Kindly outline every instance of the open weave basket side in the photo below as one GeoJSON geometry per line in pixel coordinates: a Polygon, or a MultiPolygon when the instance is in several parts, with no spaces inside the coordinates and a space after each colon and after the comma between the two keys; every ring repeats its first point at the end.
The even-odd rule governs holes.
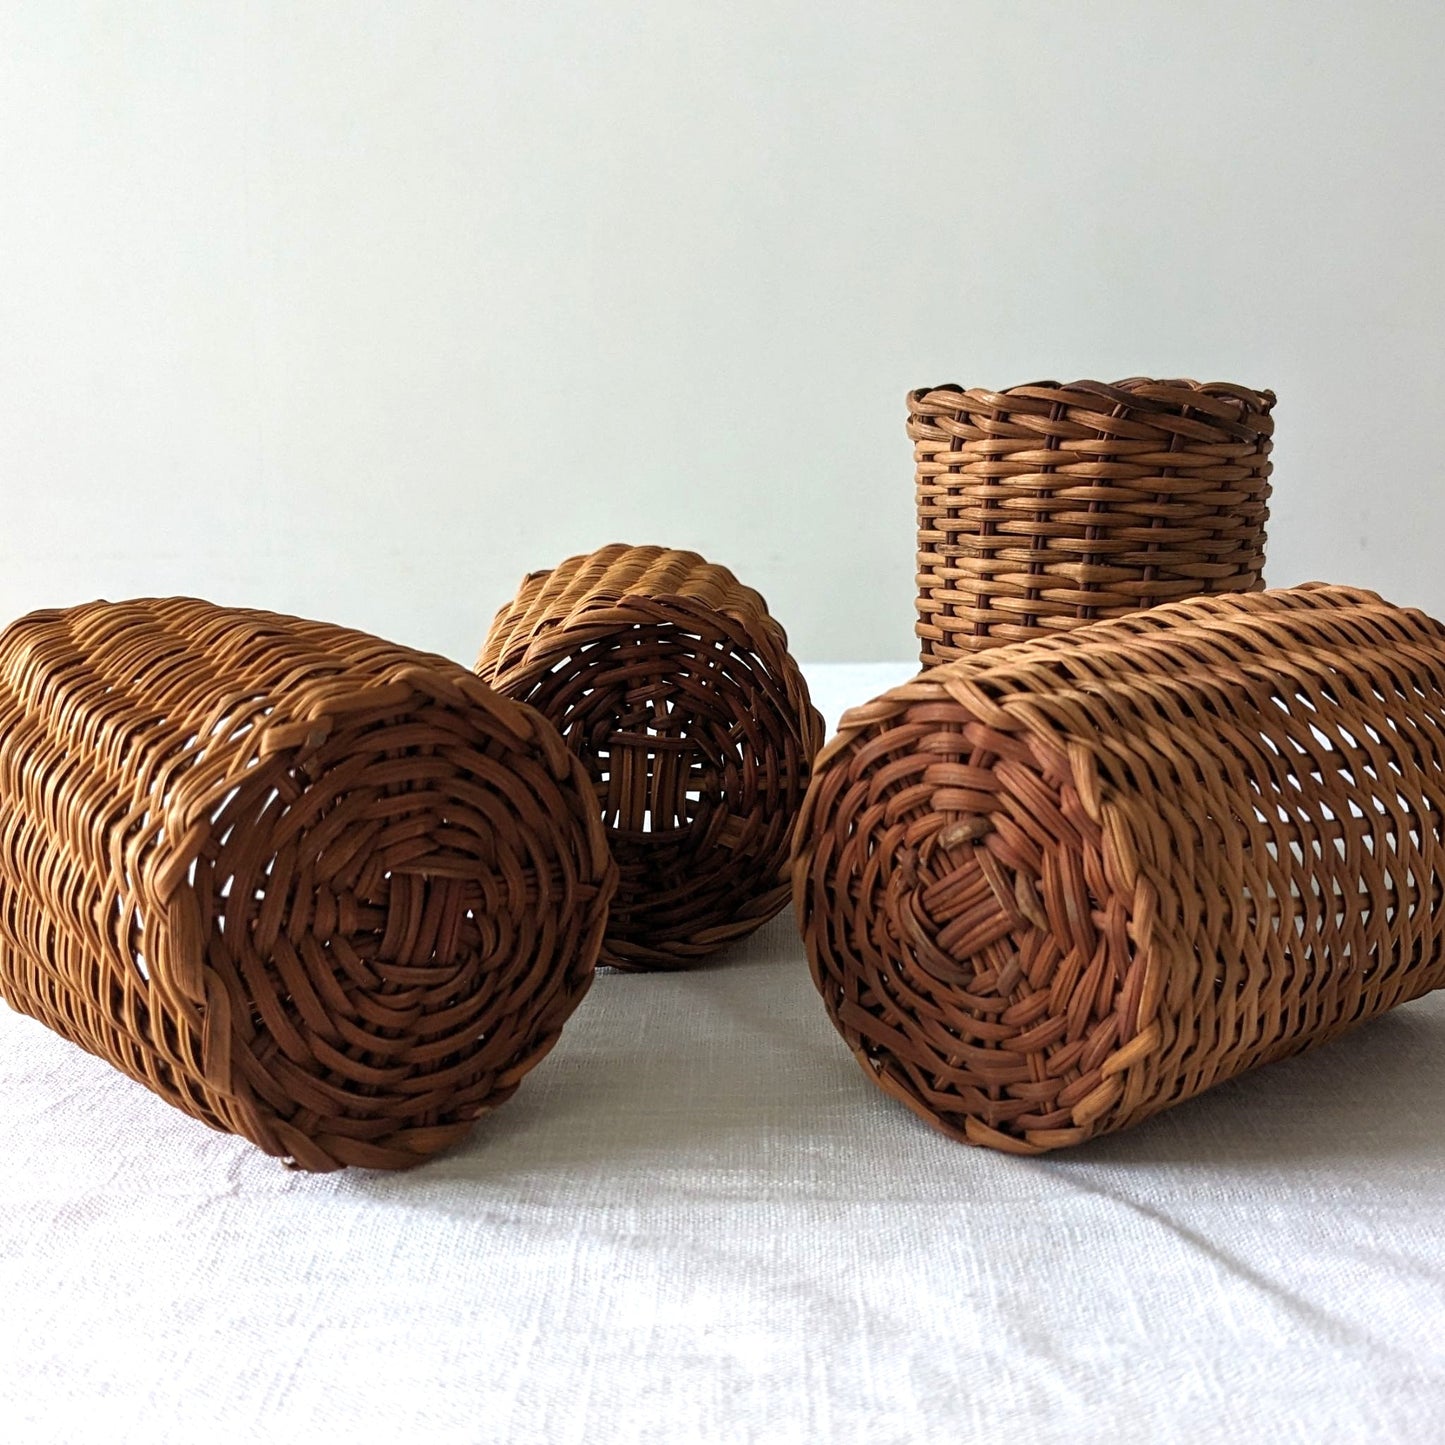
{"type": "Polygon", "coordinates": [[[584,776],[553,729],[533,711],[502,698],[458,665],[351,631],[287,617],[169,598],[32,613],[0,634],[0,993],[11,1004],[130,1075],[185,1112],[309,1169],[409,1166],[460,1139],[477,1115],[507,1099],[547,1049],[590,984],[615,876],[584,776]]]}
{"type": "Polygon", "coordinates": [[[780,627],[757,592],[742,585],[730,571],[688,551],[615,544],[526,577],[516,598],[497,613],[476,670],[502,692],[535,706],[554,723],[587,768],[621,874],[601,961],[618,967],[645,969],[682,967],[753,931],[786,904],[791,833],[823,727],[780,627]]]}
{"type": "Polygon", "coordinates": [[[1192,595],[1262,588],[1275,394],[1222,383],[1131,378],[1118,382],[1037,383],[1000,392],[945,386],[910,392],[908,432],[915,444],[918,521],[918,634],[924,666],[1192,595]]]}
{"type": "Polygon", "coordinates": [[[1363,591],[1317,587],[1192,600],[936,668],[847,714],[818,762],[797,835],[794,897],[816,984],[834,1022],[871,1078],[947,1133],[970,1142],[1031,1154],[1125,1127],[1245,1070],[1318,1044],[1445,982],[1445,627],[1363,591]]]}

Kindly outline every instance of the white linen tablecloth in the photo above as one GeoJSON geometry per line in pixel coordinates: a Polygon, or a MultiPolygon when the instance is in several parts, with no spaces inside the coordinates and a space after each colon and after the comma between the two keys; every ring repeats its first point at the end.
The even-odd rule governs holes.
{"type": "MultiPolygon", "coordinates": [[[[787,914],[711,966],[680,975],[600,975],[554,1052],[463,1147],[408,1174],[294,1174],[241,1141],[210,1132],[31,1021],[0,1008],[0,1437],[5,1442],[667,1442],[1264,1441],[1442,1441],[1445,1421],[1445,993],[1403,1008],[1328,1048],[1230,1083],[1131,1132],[1031,1161],[950,1143],[869,1085],[826,1020],[787,914]]],[[[912,671],[906,666],[810,669],[828,719],[912,671]]]]}

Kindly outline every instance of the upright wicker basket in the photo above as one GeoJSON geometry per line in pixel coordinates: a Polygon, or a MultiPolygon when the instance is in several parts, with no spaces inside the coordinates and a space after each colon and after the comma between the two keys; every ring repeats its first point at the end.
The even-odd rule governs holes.
{"type": "Polygon", "coordinates": [[[909,436],[914,440],[918,518],[918,634],[923,666],[1197,594],[1249,591],[1262,587],[1274,395],[1228,384],[1133,378],[1118,382],[1037,383],[1000,392],[944,386],[909,394],[909,436]]]}
{"type": "Polygon", "coordinates": [[[550,1046],[591,981],[615,874],[582,770],[539,714],[500,697],[458,665],[325,624],[171,598],[30,614],[0,634],[0,993],[11,1004],[135,1078],[183,1111],[309,1169],[410,1166],[461,1138],[478,1115],[507,1099],[550,1046]]]}
{"type": "Polygon", "coordinates": [[[682,967],[753,931],[787,903],[789,842],[813,757],[822,741],[822,722],[778,626],[758,593],[740,584],[731,572],[691,552],[616,544],[527,576],[514,600],[498,612],[476,668],[499,691],[534,705],[555,724],[587,769],[621,874],[601,961],[620,968],[661,969],[682,967]]]}
{"type": "Polygon", "coordinates": [[[1013,1152],[1037,1153],[1125,1127],[1243,1071],[1321,1043],[1445,981],[1445,626],[1359,591],[1315,585],[1295,590],[1194,599],[938,667],[850,712],[819,759],[796,837],[795,902],[814,977],[830,1015],[869,1077],[949,1135],[1013,1152]]]}

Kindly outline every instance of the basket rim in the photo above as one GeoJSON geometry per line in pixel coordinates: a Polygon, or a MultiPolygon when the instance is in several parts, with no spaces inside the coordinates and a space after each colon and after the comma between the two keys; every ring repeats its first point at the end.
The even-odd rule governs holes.
{"type": "Polygon", "coordinates": [[[1201,382],[1189,377],[1157,378],[1140,374],[1112,381],[1083,378],[1068,382],[1046,379],[1028,381],[1001,388],[964,385],[955,381],[914,388],[906,394],[909,406],[916,409],[924,398],[943,392],[976,399],[988,405],[988,399],[1024,396],[1037,392],[1071,393],[1098,396],[1116,393],[1141,396],[1151,391],[1167,391],[1236,400],[1266,414],[1278,403],[1276,393],[1268,388],[1258,389],[1237,383],[1222,381],[1201,382]]]}

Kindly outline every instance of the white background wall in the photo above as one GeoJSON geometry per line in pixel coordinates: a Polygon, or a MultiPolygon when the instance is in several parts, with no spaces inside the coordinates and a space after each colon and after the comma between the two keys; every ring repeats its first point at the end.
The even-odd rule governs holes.
{"type": "Polygon", "coordinates": [[[1348,579],[1445,613],[1442,358],[1445,342],[1445,4],[1284,3],[736,3],[440,4],[196,3],[88,5],[42,2],[0,7],[0,611],[176,590],[339,620],[471,660],[490,616],[524,571],[607,540],[660,540],[701,549],[765,591],[803,658],[912,656],[912,474],[901,397],[912,384],[1185,374],[1275,388],[1280,396],[1270,580],[1348,579]]]}

